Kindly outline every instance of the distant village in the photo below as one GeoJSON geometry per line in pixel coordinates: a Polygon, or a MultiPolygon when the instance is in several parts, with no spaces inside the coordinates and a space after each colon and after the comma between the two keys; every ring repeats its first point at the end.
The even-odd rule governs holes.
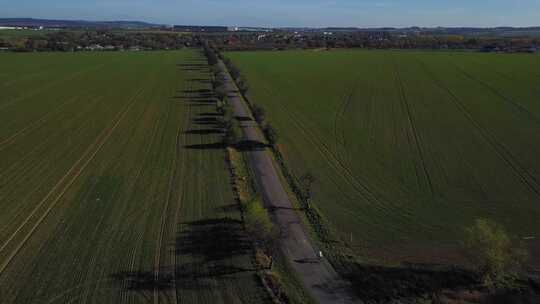
{"type": "Polygon", "coordinates": [[[499,53],[523,52],[528,53],[540,53],[540,29],[532,28],[526,30],[509,28],[493,29],[451,29],[439,28],[431,29],[415,28],[397,29],[387,28],[377,29],[331,28],[318,29],[314,28],[269,28],[222,26],[185,26],[181,25],[157,26],[129,23],[104,23],[93,25],[87,23],[67,25],[57,21],[42,25],[34,21],[25,26],[19,24],[7,25],[0,22],[0,51],[28,52],[33,51],[120,51],[170,50],[200,45],[201,40],[209,41],[220,50],[266,50],[311,49],[365,48],[374,49],[452,49],[499,53]],[[7,32],[20,31],[20,35],[4,35],[3,31],[7,32]]]}

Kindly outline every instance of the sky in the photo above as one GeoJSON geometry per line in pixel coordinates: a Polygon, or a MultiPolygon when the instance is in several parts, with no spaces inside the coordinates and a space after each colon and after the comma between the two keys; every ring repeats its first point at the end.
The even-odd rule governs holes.
{"type": "Polygon", "coordinates": [[[287,27],[301,27],[305,26],[314,27],[339,26],[365,27],[450,26],[475,26],[482,27],[505,26],[540,26],[540,0],[380,0],[245,0],[45,0],[0,0],[0,18],[25,17],[57,19],[97,20],[130,20],[145,21],[164,24],[287,27]]]}

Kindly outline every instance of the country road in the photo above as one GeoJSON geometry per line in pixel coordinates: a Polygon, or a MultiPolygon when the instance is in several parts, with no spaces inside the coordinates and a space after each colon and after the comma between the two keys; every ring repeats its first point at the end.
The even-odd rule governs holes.
{"type": "MultiPolygon", "coordinates": [[[[318,258],[318,250],[314,247],[302,225],[301,219],[293,207],[283,186],[273,163],[270,153],[267,148],[260,147],[247,151],[249,164],[254,174],[256,185],[267,209],[271,210],[272,215],[281,232],[280,246],[285,256],[289,261],[306,290],[314,300],[320,303],[354,303],[361,302],[354,299],[351,292],[351,286],[339,276],[327,260],[318,258]]],[[[226,88],[229,93],[228,99],[233,108],[234,115],[238,118],[244,136],[244,140],[250,142],[264,142],[259,127],[253,119],[247,105],[243,100],[229,73],[226,73],[226,88]]],[[[223,70],[228,71],[221,60],[219,64],[223,70]]]]}

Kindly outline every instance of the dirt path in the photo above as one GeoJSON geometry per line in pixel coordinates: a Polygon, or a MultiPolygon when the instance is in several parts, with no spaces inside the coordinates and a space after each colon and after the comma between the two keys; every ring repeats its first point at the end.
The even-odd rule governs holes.
{"type": "MultiPolygon", "coordinates": [[[[280,180],[270,155],[266,148],[257,148],[246,152],[254,175],[257,187],[267,208],[271,210],[275,221],[278,225],[282,233],[280,246],[306,290],[318,303],[353,303],[360,302],[355,300],[350,291],[351,286],[340,277],[326,259],[318,260],[318,249],[314,247],[302,226],[301,219],[294,209],[280,180]]],[[[244,140],[252,142],[264,142],[258,127],[246,105],[241,98],[236,87],[229,74],[226,76],[226,86],[229,93],[228,99],[232,106],[236,117],[240,117],[239,121],[244,135],[244,140]]],[[[220,62],[221,67],[226,70],[224,64],[220,62]]]]}

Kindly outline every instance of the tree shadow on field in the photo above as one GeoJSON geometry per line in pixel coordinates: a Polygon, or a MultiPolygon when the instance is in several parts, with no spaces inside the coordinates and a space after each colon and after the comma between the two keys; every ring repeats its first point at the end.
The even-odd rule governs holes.
{"type": "Polygon", "coordinates": [[[215,208],[217,209],[215,210],[221,211],[226,213],[237,212],[241,212],[240,207],[238,203],[232,203],[234,204],[230,204],[215,208]]]}
{"type": "Polygon", "coordinates": [[[185,145],[184,147],[185,149],[194,150],[221,150],[225,148],[227,146],[222,142],[215,142],[217,143],[199,144],[185,145]]]}
{"type": "Polygon", "coordinates": [[[188,81],[197,82],[195,83],[204,84],[210,84],[213,82],[208,78],[191,78],[193,79],[188,79],[188,81]]]}
{"type": "MultiPolygon", "coordinates": [[[[347,263],[349,264],[339,266],[338,271],[343,274],[345,279],[350,282],[354,296],[363,301],[377,303],[393,303],[397,300],[411,299],[438,294],[444,290],[450,289],[455,290],[466,288],[477,284],[478,278],[470,271],[457,267],[452,267],[418,264],[405,264],[399,267],[391,267],[361,264],[359,263],[347,263]]],[[[317,286],[319,288],[335,292],[336,286],[330,283],[317,286]]]]}
{"type": "Polygon", "coordinates": [[[191,261],[190,263],[179,265],[177,273],[184,277],[199,278],[210,278],[230,275],[238,273],[255,271],[255,269],[240,267],[229,262],[236,257],[243,256],[250,254],[251,245],[246,235],[241,221],[225,217],[223,218],[209,219],[180,224],[182,228],[176,239],[175,248],[175,253],[182,261],[182,256],[187,256],[191,261]]]}
{"type": "Polygon", "coordinates": [[[251,251],[251,245],[247,237],[241,221],[224,217],[213,219],[208,219],[184,223],[180,224],[180,231],[177,235],[171,254],[175,255],[178,262],[175,267],[165,268],[160,269],[159,273],[152,271],[122,271],[111,275],[112,280],[125,291],[148,292],[156,291],[161,292],[172,289],[181,289],[202,290],[216,284],[216,280],[229,280],[228,276],[243,273],[253,273],[255,269],[237,265],[231,261],[236,258],[249,255],[251,251]]]}
{"type": "Polygon", "coordinates": [[[246,152],[253,151],[262,151],[264,150],[269,146],[259,141],[247,140],[243,140],[235,144],[235,149],[239,151],[248,151],[246,152]]]}
{"type": "Polygon", "coordinates": [[[246,116],[235,116],[235,119],[239,121],[240,122],[252,121],[252,119],[250,117],[246,116]]]}
{"type": "Polygon", "coordinates": [[[215,112],[202,112],[204,113],[200,113],[199,116],[207,116],[218,117],[222,117],[223,115],[219,113],[215,112]]]}
{"type": "MultiPolygon", "coordinates": [[[[246,140],[236,143],[233,147],[237,150],[243,152],[264,151],[268,146],[267,144],[257,141],[246,140]]],[[[183,147],[187,149],[198,150],[217,150],[224,149],[228,146],[222,142],[214,142],[216,143],[186,145],[183,147]]]]}
{"type": "Polygon", "coordinates": [[[191,89],[187,90],[183,90],[177,91],[177,94],[172,98],[189,103],[199,103],[214,104],[216,103],[216,99],[212,91],[208,89],[191,89]]]}
{"type": "Polygon", "coordinates": [[[144,290],[163,290],[170,289],[174,287],[174,276],[170,272],[165,274],[161,273],[157,278],[154,272],[150,271],[124,271],[117,273],[113,274],[111,277],[118,282],[120,282],[124,289],[129,290],[137,291],[144,290]]]}
{"type": "Polygon", "coordinates": [[[210,135],[215,134],[219,135],[224,133],[223,130],[222,130],[218,128],[210,128],[212,129],[207,129],[189,130],[184,132],[184,134],[191,134],[206,135],[210,135]]]}
{"type": "Polygon", "coordinates": [[[193,119],[193,121],[195,124],[204,125],[218,125],[219,123],[219,121],[217,117],[213,116],[207,117],[208,116],[203,116],[201,117],[197,117],[193,119]]]}
{"type": "Polygon", "coordinates": [[[210,68],[206,62],[198,61],[194,62],[178,64],[177,63],[177,67],[181,69],[183,71],[193,71],[206,72],[210,72],[210,68]]]}

